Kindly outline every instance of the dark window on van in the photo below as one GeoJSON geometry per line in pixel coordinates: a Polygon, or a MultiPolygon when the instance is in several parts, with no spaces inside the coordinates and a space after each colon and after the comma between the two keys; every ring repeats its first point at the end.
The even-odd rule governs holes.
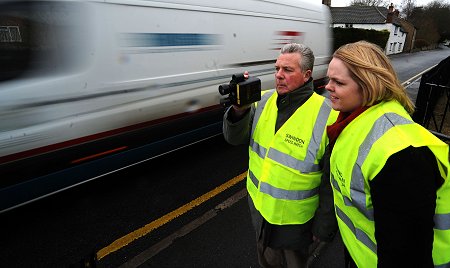
{"type": "Polygon", "coordinates": [[[80,67],[80,58],[78,52],[83,44],[82,40],[82,17],[83,12],[81,3],[71,2],[39,1],[1,1],[0,6],[0,82],[38,73],[41,75],[52,74],[80,67]]]}
{"type": "Polygon", "coordinates": [[[21,42],[22,40],[20,34],[19,27],[17,26],[0,26],[0,42],[21,42]]]}

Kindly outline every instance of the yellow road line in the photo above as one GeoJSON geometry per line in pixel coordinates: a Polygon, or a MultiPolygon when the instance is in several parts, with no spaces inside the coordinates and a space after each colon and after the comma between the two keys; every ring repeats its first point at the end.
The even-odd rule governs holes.
{"type": "Polygon", "coordinates": [[[97,261],[112,253],[124,247],[135,240],[150,233],[152,231],[158,228],[174,219],[215,196],[222,192],[241,181],[246,177],[247,172],[245,172],[217,187],[209,192],[182,206],[177,209],[146,225],[116,240],[109,245],[101,249],[96,253],[97,261]]]}

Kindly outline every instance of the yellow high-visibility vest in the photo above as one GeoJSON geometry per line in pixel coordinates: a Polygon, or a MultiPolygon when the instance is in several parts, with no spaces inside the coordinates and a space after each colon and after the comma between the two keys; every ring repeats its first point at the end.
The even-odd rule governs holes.
{"type": "MultiPolygon", "coordinates": [[[[436,267],[449,267],[450,263],[450,181],[449,146],[421,126],[413,122],[411,118],[402,106],[396,101],[383,102],[368,109],[348,124],[339,136],[334,146],[330,160],[331,182],[333,187],[335,206],[340,232],[345,245],[353,259],[359,267],[377,267],[377,245],[374,233],[375,230],[369,183],[381,170],[390,156],[410,146],[418,147],[427,146],[435,156],[441,175],[445,180],[444,184],[437,190],[433,251],[433,260],[436,267]]],[[[405,205],[415,205],[406,203],[405,205]]]]}
{"type": "Polygon", "coordinates": [[[263,95],[257,106],[253,122],[249,152],[249,171],[247,177],[247,188],[256,208],[269,223],[282,225],[287,224],[303,224],[312,218],[318,206],[318,188],[320,184],[322,172],[319,166],[319,162],[323,155],[328,141],[326,131],[326,126],[332,124],[337,119],[337,112],[333,111],[325,98],[315,93],[284,123],[275,134],[275,125],[278,112],[276,103],[277,95],[273,91],[263,95]]]}

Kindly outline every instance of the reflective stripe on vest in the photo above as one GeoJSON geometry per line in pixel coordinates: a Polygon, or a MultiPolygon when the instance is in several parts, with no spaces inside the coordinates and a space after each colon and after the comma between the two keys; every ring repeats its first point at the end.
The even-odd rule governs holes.
{"type": "Polygon", "coordinates": [[[434,217],[434,221],[435,225],[434,228],[438,230],[450,230],[450,213],[446,213],[448,214],[435,214],[434,217]]]}
{"type": "Polygon", "coordinates": [[[263,182],[259,185],[259,181],[251,171],[250,170],[248,175],[251,181],[256,188],[260,186],[260,191],[264,193],[268,194],[275,198],[290,200],[300,200],[308,198],[318,194],[318,188],[317,188],[310,190],[299,191],[299,190],[293,191],[295,190],[288,190],[280,189],[263,182]]]}
{"type": "Polygon", "coordinates": [[[276,92],[275,89],[264,92],[263,94],[260,101],[255,105],[257,105],[256,108],[253,121],[252,128],[250,135],[250,137],[253,137],[253,134],[256,127],[256,123],[254,122],[258,122],[264,108],[269,98],[276,92]]]}
{"type": "MultiPolygon", "coordinates": [[[[354,238],[367,247],[374,255],[366,254],[362,248],[357,246],[346,233],[343,234],[344,240],[353,258],[358,265],[364,267],[369,267],[376,266],[376,244],[374,236],[373,210],[371,204],[367,204],[365,200],[370,200],[370,192],[365,186],[368,180],[376,176],[376,174],[370,174],[371,178],[365,178],[362,168],[374,144],[393,127],[399,127],[411,125],[410,131],[416,131],[417,141],[410,141],[410,137],[404,137],[407,146],[409,141],[418,146],[429,146],[433,153],[440,155],[439,160],[445,162],[445,154],[433,147],[436,143],[437,138],[426,132],[421,132],[421,127],[409,119],[407,114],[398,111],[385,113],[375,120],[370,130],[362,141],[358,140],[359,146],[356,160],[351,168],[350,185],[346,187],[345,191],[350,197],[344,195],[337,179],[336,176],[346,176],[347,172],[343,172],[338,168],[347,168],[341,166],[337,167],[335,162],[332,159],[331,176],[331,182],[335,193],[336,213],[341,222],[346,225],[349,231],[353,234],[354,238]],[[361,213],[365,218],[368,223],[361,223],[362,219],[354,213],[355,209],[361,213]],[[361,228],[356,227],[352,221],[353,216],[359,223],[361,228]],[[423,141],[417,142],[420,138],[423,141]]],[[[438,199],[436,213],[434,218],[435,224],[435,240],[433,252],[433,260],[443,265],[450,265],[450,258],[442,258],[443,254],[450,246],[444,242],[440,245],[436,245],[441,238],[445,241],[449,242],[450,228],[450,213],[440,213],[442,205],[438,204],[438,199]],[[442,235],[436,235],[436,229],[445,231],[446,233],[442,235]]],[[[440,166],[444,171],[443,177],[449,177],[448,170],[448,160],[447,164],[440,162],[440,166]]],[[[370,116],[365,116],[360,123],[369,125],[372,121],[370,116]]],[[[446,194],[442,194],[442,198],[441,203],[450,202],[450,197],[446,194]]],[[[441,188],[448,189],[449,183],[447,178],[445,183],[441,188]]],[[[378,159],[380,163],[384,163],[390,155],[386,155],[384,159],[378,159]]],[[[388,105],[395,111],[396,104],[389,103],[388,105]]],[[[345,153],[341,150],[343,145],[337,149],[341,155],[345,153]]],[[[450,212],[447,206],[443,211],[450,212]]],[[[348,128],[348,133],[355,130],[348,128]]],[[[443,143],[438,146],[444,147],[443,143]]],[[[340,232],[347,232],[346,229],[340,232]]],[[[442,267],[439,264],[435,267],[442,267]]]]}
{"type": "Polygon", "coordinates": [[[376,245],[369,237],[365,232],[360,229],[355,227],[350,219],[340,208],[336,206],[336,214],[347,226],[350,229],[357,239],[370,249],[370,250],[376,254],[377,253],[377,249],[376,245]]]}
{"type": "MultiPolygon", "coordinates": [[[[261,181],[252,169],[252,167],[257,169],[261,174],[263,167],[268,172],[277,165],[290,168],[303,175],[297,178],[306,181],[305,186],[319,183],[321,174],[317,159],[319,151],[324,146],[323,139],[326,127],[331,111],[331,106],[321,96],[315,95],[311,99],[309,105],[322,101],[316,106],[317,116],[312,127],[312,131],[309,135],[307,143],[307,148],[301,149],[305,151],[305,157],[301,160],[274,147],[267,148],[258,143],[253,136],[264,109],[269,99],[273,96],[271,105],[276,105],[276,95],[272,96],[274,92],[264,94],[256,109],[252,127],[252,132],[249,149],[251,156],[252,154],[248,176],[247,187],[256,207],[269,222],[276,224],[291,224],[304,223],[312,217],[310,213],[306,213],[307,209],[304,210],[305,218],[299,219],[272,215],[277,213],[281,214],[283,212],[268,212],[271,210],[266,206],[266,211],[261,211],[261,204],[257,201],[264,199],[265,204],[270,203],[275,206],[277,202],[291,201],[304,201],[313,197],[316,199],[312,201],[309,199],[308,209],[314,211],[318,204],[318,185],[309,189],[291,189],[281,188],[274,185],[267,181],[261,181]],[[268,197],[262,197],[261,193],[279,201],[267,201],[268,197]]],[[[293,203],[283,205],[292,207],[293,203]]],[[[290,174],[289,177],[298,176],[290,174]]],[[[322,151],[319,158],[322,157],[323,151],[322,151]]],[[[277,210],[283,211],[281,207],[277,210]]],[[[283,176],[282,173],[280,178],[281,180],[283,176]]],[[[270,128],[267,132],[271,132],[270,128]]]]}

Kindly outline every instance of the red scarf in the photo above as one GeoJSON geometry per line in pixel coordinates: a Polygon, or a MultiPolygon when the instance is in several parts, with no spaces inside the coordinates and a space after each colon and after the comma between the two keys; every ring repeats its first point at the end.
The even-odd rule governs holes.
{"type": "Polygon", "coordinates": [[[370,107],[366,106],[363,106],[358,108],[352,112],[340,112],[336,121],[336,122],[329,126],[327,126],[327,132],[329,139],[329,145],[330,149],[332,149],[338,137],[345,127],[354,119],[362,113],[367,109],[370,107]]]}

